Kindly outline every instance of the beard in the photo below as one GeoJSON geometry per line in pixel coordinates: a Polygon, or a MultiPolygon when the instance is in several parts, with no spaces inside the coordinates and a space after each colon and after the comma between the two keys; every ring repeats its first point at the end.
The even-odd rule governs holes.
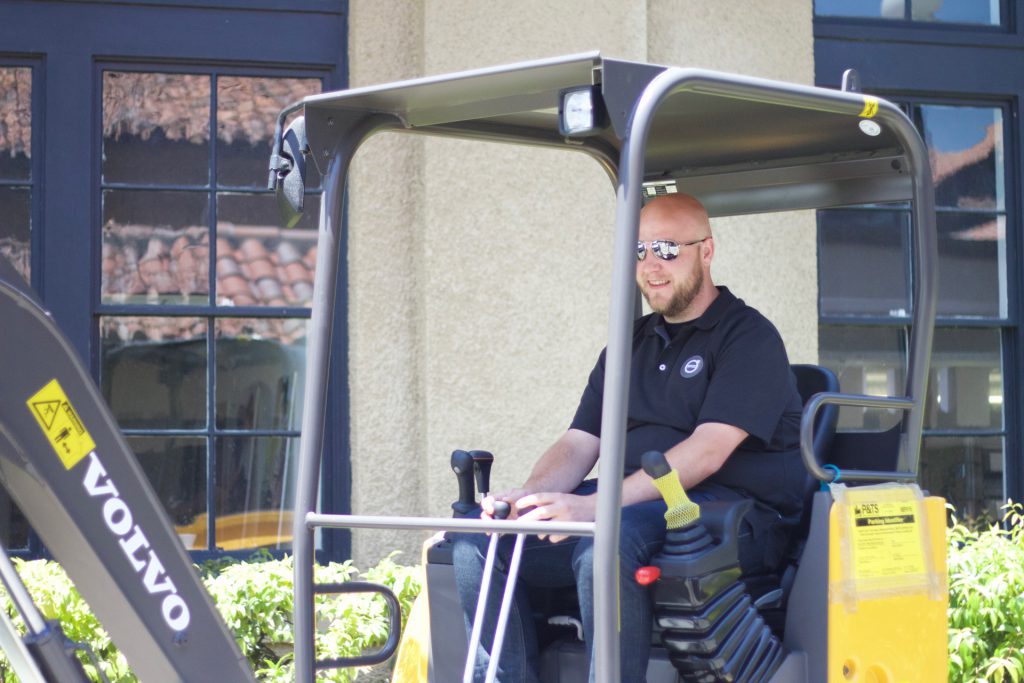
{"type": "Polygon", "coordinates": [[[659,307],[652,302],[646,291],[642,293],[653,311],[660,314],[666,318],[676,317],[685,312],[703,286],[704,276],[703,270],[698,266],[694,269],[695,273],[693,277],[677,284],[670,298],[664,305],[659,307]]]}

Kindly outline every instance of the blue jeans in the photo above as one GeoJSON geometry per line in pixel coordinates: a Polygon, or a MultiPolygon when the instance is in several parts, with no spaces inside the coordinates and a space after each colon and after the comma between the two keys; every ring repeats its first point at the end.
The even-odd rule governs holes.
{"type": "MultiPolygon", "coordinates": [[[[516,589],[499,662],[497,680],[501,683],[534,683],[538,682],[539,654],[535,631],[525,586],[575,588],[579,601],[588,655],[593,662],[593,539],[589,537],[572,537],[556,544],[529,535],[525,540],[516,589]]],[[[665,502],[658,500],[623,507],[620,535],[620,625],[621,679],[623,683],[641,683],[645,680],[652,634],[652,609],[650,592],[633,579],[636,569],[647,564],[660,551],[665,535],[665,502]]],[[[483,534],[456,534],[454,538],[453,557],[456,581],[469,633],[475,614],[489,538],[483,534]]],[[[476,657],[474,681],[484,680],[514,541],[513,534],[500,540],[483,623],[481,641],[476,657]]],[[[574,493],[585,495],[596,492],[596,480],[587,480],[574,493]]],[[[690,498],[697,501],[710,499],[693,490],[690,498]]],[[[590,681],[594,681],[594,672],[591,666],[590,681]]]]}

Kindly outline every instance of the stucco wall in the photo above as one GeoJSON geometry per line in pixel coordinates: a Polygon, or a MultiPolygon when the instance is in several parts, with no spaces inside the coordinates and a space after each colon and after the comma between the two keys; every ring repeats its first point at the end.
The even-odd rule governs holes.
{"type": "MultiPolygon", "coordinates": [[[[568,426],[587,375],[606,336],[614,194],[607,177],[593,161],[574,153],[391,135],[372,139],[355,159],[349,194],[350,335],[353,510],[363,514],[448,515],[457,490],[448,463],[453,448],[485,448],[495,452],[494,489],[521,483],[536,457],[568,426]]],[[[356,86],[596,49],[614,57],[727,70],[806,83],[813,82],[811,4],[805,0],[767,3],[713,0],[635,3],[603,1],[484,3],[469,0],[421,3],[394,1],[350,4],[350,84],[356,86]]],[[[816,358],[815,243],[812,213],[719,221],[715,277],[771,316],[781,329],[795,361],[816,358]]],[[[416,561],[422,535],[408,532],[355,532],[353,550],[357,564],[367,565],[392,548],[404,549],[406,561],[416,561]]]]}

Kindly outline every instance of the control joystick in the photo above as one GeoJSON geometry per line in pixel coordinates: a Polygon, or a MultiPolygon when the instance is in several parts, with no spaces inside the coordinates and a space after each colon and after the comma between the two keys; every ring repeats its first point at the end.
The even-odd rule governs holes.
{"type": "Polygon", "coordinates": [[[459,491],[458,500],[452,504],[455,517],[471,517],[476,516],[475,512],[476,504],[474,486],[474,459],[466,450],[454,450],[451,456],[451,467],[457,478],[459,491]]]}

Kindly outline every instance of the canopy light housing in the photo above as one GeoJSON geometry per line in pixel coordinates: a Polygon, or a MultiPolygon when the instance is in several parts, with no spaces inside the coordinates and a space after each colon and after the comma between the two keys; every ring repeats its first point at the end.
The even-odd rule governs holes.
{"type": "Polygon", "coordinates": [[[607,117],[603,101],[600,94],[599,85],[593,85],[562,90],[559,94],[559,130],[562,135],[568,137],[582,137],[596,134],[606,126],[607,117]]]}

